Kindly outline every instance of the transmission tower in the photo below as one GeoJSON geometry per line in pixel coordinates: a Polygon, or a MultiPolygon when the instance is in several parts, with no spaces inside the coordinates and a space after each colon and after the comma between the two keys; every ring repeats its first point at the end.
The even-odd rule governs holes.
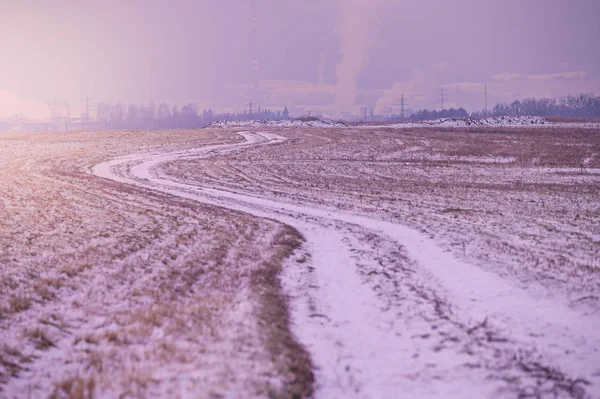
{"type": "Polygon", "coordinates": [[[406,102],[404,94],[402,94],[399,100],[398,106],[399,104],[400,108],[400,111],[402,119],[405,119],[406,115],[406,108],[407,102],[406,102]]]}
{"type": "Polygon", "coordinates": [[[83,99],[82,99],[84,111],[83,116],[84,130],[87,130],[88,128],[89,123],[90,119],[90,115],[91,99],[87,96],[83,99]]]}

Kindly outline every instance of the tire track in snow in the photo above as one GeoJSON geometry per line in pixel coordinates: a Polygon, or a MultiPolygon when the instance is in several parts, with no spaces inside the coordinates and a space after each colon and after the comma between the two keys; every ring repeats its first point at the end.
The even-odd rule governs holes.
{"type": "MultiPolygon", "coordinates": [[[[357,396],[378,398],[392,397],[407,388],[407,377],[411,371],[403,356],[409,353],[414,342],[389,327],[394,322],[392,315],[381,311],[381,303],[373,291],[359,276],[342,225],[351,225],[378,232],[405,247],[410,258],[435,278],[430,285],[441,287],[461,319],[467,321],[490,319],[501,332],[525,347],[534,347],[572,376],[583,377],[594,383],[589,391],[599,394],[600,368],[600,321],[596,315],[582,315],[567,308],[561,303],[547,298],[534,298],[527,292],[480,268],[457,259],[423,234],[401,225],[360,215],[312,206],[301,205],[207,187],[200,187],[173,181],[161,176],[157,167],[165,162],[198,157],[209,157],[257,145],[280,143],[286,139],[274,134],[243,132],[244,141],[240,143],[210,146],[192,150],[169,153],[141,154],[112,160],[91,168],[95,175],[127,184],[132,184],[271,219],[293,226],[305,236],[315,274],[314,278],[318,287],[313,294],[326,321],[315,320],[315,315],[295,304],[296,333],[310,351],[315,363],[319,395],[323,397],[357,396]]],[[[490,395],[490,387],[471,387],[460,387],[461,392],[482,396],[490,395]]],[[[447,397],[448,391],[426,392],[427,397],[447,397]]]]}

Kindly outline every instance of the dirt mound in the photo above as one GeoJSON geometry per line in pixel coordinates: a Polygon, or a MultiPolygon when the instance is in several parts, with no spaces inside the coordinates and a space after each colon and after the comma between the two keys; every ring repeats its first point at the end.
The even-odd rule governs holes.
{"type": "Polygon", "coordinates": [[[479,119],[469,117],[463,118],[444,118],[440,119],[415,122],[409,122],[387,125],[383,125],[383,127],[403,128],[422,127],[483,127],[487,126],[498,127],[512,127],[535,126],[553,125],[553,123],[544,117],[534,116],[520,116],[516,117],[510,116],[503,116],[499,117],[495,117],[479,119]]]}
{"type": "Polygon", "coordinates": [[[478,119],[468,117],[466,118],[448,118],[422,122],[421,124],[437,126],[517,126],[540,125],[548,125],[552,123],[545,118],[536,116],[520,116],[518,117],[502,116],[501,117],[497,117],[478,119]]]}
{"type": "Polygon", "coordinates": [[[269,127],[276,127],[280,128],[291,127],[346,127],[344,123],[330,121],[318,120],[312,121],[290,120],[282,120],[278,121],[272,120],[253,120],[249,121],[221,121],[213,122],[209,127],[223,128],[254,127],[262,128],[269,127]]]}

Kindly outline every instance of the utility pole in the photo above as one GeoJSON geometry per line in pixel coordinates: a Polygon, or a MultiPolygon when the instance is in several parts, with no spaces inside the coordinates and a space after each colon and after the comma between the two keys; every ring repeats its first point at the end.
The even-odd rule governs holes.
{"type": "Polygon", "coordinates": [[[404,94],[402,94],[401,97],[400,101],[401,111],[401,115],[402,119],[405,119],[405,104],[406,106],[404,94]]]}
{"type": "Polygon", "coordinates": [[[90,118],[90,104],[91,100],[87,95],[83,100],[82,98],[84,109],[84,130],[87,130],[90,118]]]}
{"type": "Polygon", "coordinates": [[[69,131],[70,129],[71,108],[69,101],[64,101],[65,117],[65,127],[66,131],[69,131]]]}
{"type": "Polygon", "coordinates": [[[441,96],[441,110],[443,111],[445,109],[444,106],[445,96],[444,98],[445,92],[444,94],[444,90],[443,86],[440,90],[441,96]]]}
{"type": "Polygon", "coordinates": [[[485,93],[485,112],[487,116],[488,110],[488,90],[487,83],[486,81],[484,89],[485,93]]]}
{"type": "Polygon", "coordinates": [[[364,121],[367,121],[367,110],[368,110],[367,106],[363,106],[362,108],[361,106],[361,111],[362,117],[364,121]]]}

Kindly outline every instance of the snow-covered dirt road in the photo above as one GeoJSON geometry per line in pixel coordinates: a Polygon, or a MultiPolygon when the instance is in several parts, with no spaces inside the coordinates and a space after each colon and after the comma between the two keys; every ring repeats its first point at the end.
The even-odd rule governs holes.
{"type": "Polygon", "coordinates": [[[93,167],[92,174],[126,184],[131,184],[281,222],[297,229],[306,240],[302,249],[289,260],[281,279],[290,294],[295,333],[312,355],[317,381],[316,396],[325,398],[348,397],[374,398],[417,397],[600,397],[600,320],[597,315],[580,313],[551,298],[540,297],[446,251],[425,234],[393,222],[331,208],[302,204],[211,186],[201,186],[185,183],[165,174],[160,167],[166,163],[238,152],[255,146],[285,145],[286,138],[273,133],[241,132],[242,142],[167,153],[148,153],[115,159],[93,167]]]}

